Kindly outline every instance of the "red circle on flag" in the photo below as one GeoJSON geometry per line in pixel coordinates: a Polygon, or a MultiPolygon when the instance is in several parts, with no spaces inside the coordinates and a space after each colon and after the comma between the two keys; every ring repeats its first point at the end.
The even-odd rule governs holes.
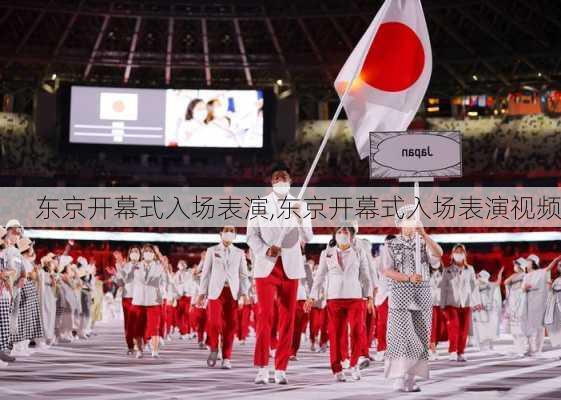
{"type": "Polygon", "coordinates": [[[365,83],[377,89],[390,92],[397,92],[407,89],[417,81],[422,73],[425,63],[424,49],[421,41],[415,32],[408,26],[400,22],[388,22],[381,25],[378,30],[367,55],[361,71],[360,77],[365,83]]]}
{"type": "Polygon", "coordinates": [[[115,112],[119,113],[124,111],[125,107],[125,105],[123,101],[121,100],[117,100],[113,103],[112,107],[115,112]]]}

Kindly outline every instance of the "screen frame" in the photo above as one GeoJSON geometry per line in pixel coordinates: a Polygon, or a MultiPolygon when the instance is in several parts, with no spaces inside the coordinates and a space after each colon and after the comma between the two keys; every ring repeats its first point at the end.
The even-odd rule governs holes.
{"type": "Polygon", "coordinates": [[[171,155],[180,156],[186,154],[195,156],[229,154],[236,156],[250,153],[260,157],[271,154],[273,145],[272,133],[274,129],[276,96],[272,88],[260,87],[231,88],[217,87],[202,87],[197,89],[178,87],[169,87],[106,85],[101,86],[94,83],[68,83],[60,86],[57,93],[61,106],[59,141],[61,151],[74,151],[82,153],[97,152],[120,152],[124,154],[131,153],[149,153],[153,155],[171,155]],[[246,90],[263,91],[263,147],[186,147],[157,145],[123,144],[79,143],[70,141],[70,133],[71,93],[72,87],[97,87],[103,89],[110,89],[114,88],[127,89],[180,90],[246,90]]]}

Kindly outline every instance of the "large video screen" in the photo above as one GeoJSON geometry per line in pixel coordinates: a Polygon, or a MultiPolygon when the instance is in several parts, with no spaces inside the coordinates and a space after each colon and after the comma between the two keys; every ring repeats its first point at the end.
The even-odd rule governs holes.
{"type": "Polygon", "coordinates": [[[70,113],[70,143],[138,145],[192,147],[259,148],[263,147],[263,92],[259,90],[237,90],[139,89],[73,86],[71,90],[70,113]]]}

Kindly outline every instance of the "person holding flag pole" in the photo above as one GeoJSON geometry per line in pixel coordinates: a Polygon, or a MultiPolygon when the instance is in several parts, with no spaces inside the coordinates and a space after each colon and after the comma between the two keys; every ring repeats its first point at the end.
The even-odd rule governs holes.
{"type": "MultiPolygon", "coordinates": [[[[432,70],[432,55],[426,23],[420,0],[386,0],[363,36],[343,66],[334,83],[340,102],[328,127],[296,200],[301,201],[341,111],[345,109],[359,155],[362,160],[369,154],[369,132],[374,131],[405,131],[414,117],[427,90],[432,70]]],[[[250,212],[248,223],[248,243],[256,255],[256,272],[260,270],[258,257],[267,258],[266,268],[269,272],[278,263],[281,246],[268,244],[250,212]]],[[[269,344],[267,337],[270,330],[258,326],[255,362],[259,369],[255,383],[265,383],[268,379],[265,356],[265,344],[269,344]]],[[[421,242],[419,232],[415,237],[416,275],[428,278],[428,274],[421,274],[425,269],[421,263],[421,242]]],[[[275,382],[286,383],[286,362],[282,361],[276,366],[281,368],[275,382]]],[[[282,227],[276,233],[276,243],[281,243],[290,231],[290,227],[282,227]]],[[[290,297],[290,304],[295,303],[297,285],[295,284],[290,297]]],[[[256,276],[258,302],[262,302],[259,287],[259,275],[256,276]]],[[[269,314],[261,311],[259,321],[268,321],[269,314]]],[[[419,182],[415,180],[415,197],[419,198],[419,182]]],[[[273,171],[272,183],[280,188],[273,171]]],[[[419,220],[418,209],[415,213],[415,221],[419,220]]],[[[289,186],[289,179],[284,186],[289,186]]]]}

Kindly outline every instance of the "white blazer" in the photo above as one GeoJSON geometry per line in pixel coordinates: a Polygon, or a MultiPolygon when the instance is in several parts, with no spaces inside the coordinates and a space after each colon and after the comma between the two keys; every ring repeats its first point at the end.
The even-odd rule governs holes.
{"type": "Polygon", "coordinates": [[[478,288],[476,284],[476,277],[474,268],[470,265],[462,268],[453,264],[444,268],[442,274],[442,278],[440,282],[441,296],[441,307],[451,306],[452,307],[474,307],[480,305],[481,301],[478,288]]]}
{"type": "MultiPolygon", "coordinates": [[[[294,211],[293,202],[285,202],[284,207],[280,208],[284,199],[278,199],[273,191],[259,202],[255,200],[251,204],[247,227],[247,242],[253,253],[253,278],[261,278],[269,276],[276,262],[276,258],[267,256],[267,250],[273,245],[281,247],[280,255],[285,273],[289,279],[300,279],[305,277],[303,256],[300,245],[301,242],[309,242],[313,237],[311,219],[305,202],[301,202],[300,214],[303,218],[300,225],[297,217],[293,214],[288,218],[288,206],[294,211]],[[259,205],[264,207],[264,213],[257,212],[259,205]]],[[[292,196],[288,195],[287,199],[296,199],[292,196]]]]}
{"type": "Polygon", "coordinates": [[[217,299],[227,283],[230,288],[233,298],[238,300],[241,294],[247,295],[250,285],[246,259],[244,251],[231,244],[227,247],[221,243],[207,249],[206,258],[205,256],[200,282],[199,294],[206,295],[211,300],[217,299]]]}
{"type": "Polygon", "coordinates": [[[181,271],[178,270],[175,275],[175,279],[176,285],[178,291],[178,295],[180,296],[192,297],[196,289],[194,286],[192,271],[191,269],[186,269],[181,271]]]}
{"type": "Polygon", "coordinates": [[[140,264],[129,261],[119,270],[118,270],[113,279],[113,280],[117,285],[122,286],[122,298],[133,298],[133,292],[134,282],[133,284],[134,276],[134,266],[140,264]]]}
{"type": "Polygon", "coordinates": [[[334,247],[330,247],[322,252],[320,256],[319,268],[315,277],[310,296],[313,299],[318,299],[321,288],[326,278],[328,279],[327,292],[326,296],[327,300],[334,299],[361,299],[364,297],[372,297],[372,285],[370,279],[368,260],[363,249],[357,246],[353,246],[343,252],[334,247]],[[338,262],[338,252],[343,259],[343,266],[338,262]]]}
{"type": "Polygon", "coordinates": [[[134,268],[133,291],[133,305],[148,306],[160,305],[163,301],[162,287],[164,278],[164,271],[162,265],[156,261],[152,261],[146,269],[143,261],[134,268]]]}

